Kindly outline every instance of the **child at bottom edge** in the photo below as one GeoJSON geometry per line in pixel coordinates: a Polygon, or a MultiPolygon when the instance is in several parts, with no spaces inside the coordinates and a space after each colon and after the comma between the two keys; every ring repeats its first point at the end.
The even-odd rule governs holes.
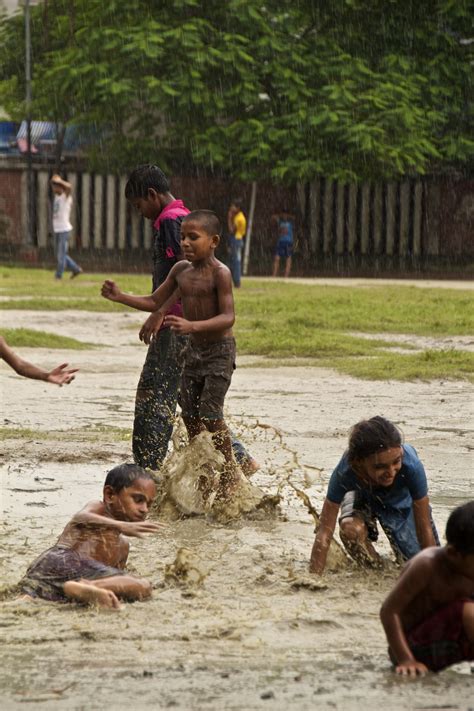
{"type": "Polygon", "coordinates": [[[135,464],[122,464],[109,471],[104,484],[102,501],[90,501],[66,526],[55,545],[41,554],[30,566],[20,583],[21,591],[25,597],[38,598],[56,602],[74,601],[119,609],[121,599],[129,601],[141,600],[151,596],[152,587],[149,581],[129,575],[124,570],[130,546],[124,536],[143,538],[147,534],[156,533],[163,525],[144,521],[156,494],[156,485],[150,473],[135,464]]]}
{"type": "Polygon", "coordinates": [[[459,662],[474,660],[474,501],[470,501],[454,510],[449,516],[446,528],[446,546],[426,548],[407,563],[395,586],[382,605],[380,615],[389,645],[389,653],[397,674],[412,676],[423,675],[428,671],[436,672],[459,662]]]}

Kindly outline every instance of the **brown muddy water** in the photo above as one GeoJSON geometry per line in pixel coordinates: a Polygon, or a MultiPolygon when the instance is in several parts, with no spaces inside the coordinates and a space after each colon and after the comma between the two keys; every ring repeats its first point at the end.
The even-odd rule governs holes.
{"type": "MultiPolygon", "coordinates": [[[[473,497],[472,422],[473,386],[462,382],[369,383],[315,368],[251,368],[251,359],[240,358],[227,403],[232,424],[262,465],[252,481],[267,494],[281,494],[280,512],[261,512],[225,525],[201,516],[172,521],[166,531],[145,540],[130,539],[129,570],[152,579],[154,592],[152,601],[126,605],[118,612],[62,605],[19,603],[7,592],[0,604],[2,709],[201,709],[205,710],[294,709],[474,709],[474,678],[467,663],[421,680],[398,679],[391,670],[377,610],[398,574],[391,562],[388,544],[382,538],[380,548],[388,558],[384,573],[366,572],[351,565],[317,579],[306,575],[315,524],[293,487],[304,490],[320,510],[327,481],[344,448],[349,427],[362,417],[382,414],[394,420],[417,449],[429,476],[434,518],[442,535],[449,510],[473,497]]],[[[2,363],[0,367],[3,425],[13,435],[3,440],[1,457],[3,526],[0,547],[1,580],[6,587],[16,583],[37,553],[52,545],[71,515],[87,501],[99,497],[105,473],[111,466],[130,459],[130,441],[119,441],[110,428],[130,429],[135,385],[145,352],[135,337],[140,315],[85,314],[8,312],[1,315],[5,327],[27,325],[107,345],[99,349],[79,352],[21,351],[25,357],[48,366],[66,360],[82,368],[74,384],[62,389],[19,378],[2,363]]]]}

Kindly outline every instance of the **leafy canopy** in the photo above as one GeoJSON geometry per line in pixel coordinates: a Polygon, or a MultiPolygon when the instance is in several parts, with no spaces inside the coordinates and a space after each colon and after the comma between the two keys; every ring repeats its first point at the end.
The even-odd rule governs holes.
{"type": "MultiPolygon", "coordinates": [[[[93,167],[111,170],[123,169],[142,161],[157,160],[168,170],[188,170],[192,165],[203,170],[223,170],[243,179],[266,177],[283,181],[308,180],[320,175],[342,180],[419,174],[452,166],[465,169],[473,159],[471,45],[463,37],[469,18],[469,0],[312,0],[205,0],[176,0],[172,3],[156,0],[48,0],[32,9],[32,32],[34,117],[65,123],[92,123],[102,128],[102,139],[90,156],[93,167]]],[[[0,22],[0,101],[13,117],[24,117],[24,29],[21,15],[0,22]]]]}

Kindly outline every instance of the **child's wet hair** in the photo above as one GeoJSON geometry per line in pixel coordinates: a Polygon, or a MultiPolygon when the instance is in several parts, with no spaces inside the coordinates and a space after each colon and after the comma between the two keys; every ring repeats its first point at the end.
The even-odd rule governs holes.
{"type": "Polygon", "coordinates": [[[367,420],[363,420],[357,423],[351,430],[349,438],[348,456],[349,462],[363,459],[371,455],[382,451],[401,446],[402,442],[402,435],[399,429],[390,421],[380,416],[376,416],[367,420]]]}
{"type": "Polygon", "coordinates": [[[446,527],[446,539],[448,544],[452,545],[455,550],[463,555],[474,554],[474,500],[458,507],[452,511],[448,519],[446,527]]]}
{"type": "Polygon", "coordinates": [[[200,223],[208,235],[221,235],[222,226],[217,214],[210,210],[200,209],[191,212],[183,218],[182,223],[190,221],[195,221],[200,223]]]}
{"type": "Polygon", "coordinates": [[[233,205],[241,210],[242,210],[243,206],[243,199],[239,197],[236,197],[231,200],[231,205],[233,205]]]}
{"type": "Polygon", "coordinates": [[[125,463],[112,468],[107,474],[104,486],[110,486],[118,494],[122,489],[130,486],[138,479],[146,479],[154,481],[153,477],[149,472],[138,465],[133,463],[125,463]]]}
{"type": "Polygon", "coordinates": [[[165,193],[169,192],[170,188],[168,180],[164,173],[157,165],[151,164],[143,164],[134,169],[129,177],[125,187],[125,196],[127,200],[147,197],[149,189],[153,189],[158,193],[165,193]]]}

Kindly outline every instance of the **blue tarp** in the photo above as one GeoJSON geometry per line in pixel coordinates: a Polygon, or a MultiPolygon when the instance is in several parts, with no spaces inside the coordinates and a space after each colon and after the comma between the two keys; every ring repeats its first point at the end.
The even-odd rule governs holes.
{"type": "Polygon", "coordinates": [[[17,152],[17,147],[16,140],[18,129],[18,123],[10,121],[0,121],[0,152],[6,153],[13,152],[17,152]]]}

